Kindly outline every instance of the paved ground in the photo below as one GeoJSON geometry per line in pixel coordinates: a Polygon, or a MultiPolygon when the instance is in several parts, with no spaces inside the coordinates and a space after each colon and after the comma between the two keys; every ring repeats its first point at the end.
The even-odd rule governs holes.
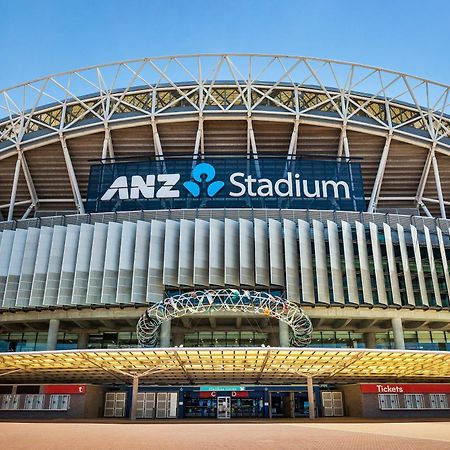
{"type": "Polygon", "coordinates": [[[268,422],[248,423],[218,422],[197,423],[13,423],[0,423],[0,449],[5,450],[27,449],[36,450],[51,449],[60,450],[77,450],[174,449],[178,450],[225,449],[259,450],[263,449],[280,450],[286,449],[337,450],[426,450],[443,449],[450,450],[450,422],[388,423],[350,423],[268,422]]]}

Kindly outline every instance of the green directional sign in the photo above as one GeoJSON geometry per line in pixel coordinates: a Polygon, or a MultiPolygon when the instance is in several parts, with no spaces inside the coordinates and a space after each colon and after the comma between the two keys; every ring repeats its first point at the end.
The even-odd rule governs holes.
{"type": "Polygon", "coordinates": [[[200,386],[200,391],[244,391],[247,389],[243,386],[200,386]]]}

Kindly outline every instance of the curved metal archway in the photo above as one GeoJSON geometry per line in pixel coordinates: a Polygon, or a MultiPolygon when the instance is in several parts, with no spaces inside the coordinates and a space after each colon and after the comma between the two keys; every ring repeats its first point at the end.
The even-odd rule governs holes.
{"type": "Polygon", "coordinates": [[[159,337],[159,327],[165,321],[188,315],[206,313],[214,311],[228,311],[263,315],[275,318],[291,327],[291,335],[290,342],[292,346],[305,346],[310,343],[312,330],[312,323],[298,304],[291,302],[281,297],[265,292],[252,291],[246,290],[220,289],[217,290],[193,291],[167,298],[163,301],[152,306],[140,317],[137,327],[138,344],[153,347],[157,345],[159,337]]]}

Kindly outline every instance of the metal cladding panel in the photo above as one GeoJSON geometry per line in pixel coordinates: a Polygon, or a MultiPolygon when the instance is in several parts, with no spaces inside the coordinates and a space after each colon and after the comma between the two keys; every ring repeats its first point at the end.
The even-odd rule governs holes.
{"type": "Polygon", "coordinates": [[[239,245],[240,267],[240,284],[247,286],[255,286],[255,248],[253,222],[245,219],[239,219],[239,245]]]}
{"type": "Polygon", "coordinates": [[[164,222],[153,220],[151,223],[151,228],[149,254],[147,288],[147,302],[155,303],[164,300],[163,268],[164,266],[164,248],[166,236],[166,227],[164,222]]]}
{"type": "Polygon", "coordinates": [[[146,303],[147,299],[147,279],[148,273],[149,251],[151,227],[150,222],[141,221],[137,221],[136,228],[136,241],[133,268],[132,291],[131,301],[134,303],[146,303]]]}
{"type": "Polygon", "coordinates": [[[193,280],[195,285],[205,286],[209,285],[209,228],[209,224],[207,221],[196,219],[195,222],[195,233],[194,258],[193,280]]]}
{"type": "Polygon", "coordinates": [[[255,255],[255,279],[256,285],[268,287],[270,284],[270,274],[269,269],[270,265],[269,260],[269,248],[268,229],[266,221],[258,219],[254,219],[255,255]]]}
{"type": "Polygon", "coordinates": [[[38,248],[40,233],[41,229],[29,227],[28,230],[27,238],[25,246],[19,285],[16,302],[16,307],[25,307],[29,306],[34,272],[38,248]]]}
{"type": "Polygon", "coordinates": [[[399,241],[400,250],[402,265],[402,271],[405,284],[407,305],[411,306],[415,306],[415,302],[414,293],[411,274],[409,263],[409,259],[408,252],[405,239],[404,229],[402,225],[397,224],[397,229],[399,241]]]}
{"type": "Polygon", "coordinates": [[[17,229],[15,232],[14,242],[13,244],[5,290],[3,301],[3,308],[8,308],[15,307],[21,271],[27,237],[27,230],[17,229]]]}
{"type": "Polygon", "coordinates": [[[343,277],[341,264],[341,260],[339,238],[339,232],[337,224],[335,222],[328,220],[327,223],[328,238],[330,251],[330,263],[332,282],[332,299],[333,303],[342,304],[342,306],[345,302],[343,284],[343,277]]]}
{"type": "Polygon", "coordinates": [[[272,285],[284,287],[285,280],[284,265],[283,242],[282,226],[280,221],[273,219],[269,219],[269,248],[270,270],[270,280],[272,285]]]}
{"type": "Polygon", "coordinates": [[[240,265],[239,254],[239,224],[235,221],[229,219],[225,219],[225,246],[224,251],[225,259],[224,257],[225,273],[225,284],[231,286],[238,287],[240,284],[240,274],[239,269],[240,265]]]}
{"type": "Polygon", "coordinates": [[[180,223],[172,220],[166,220],[166,228],[164,248],[163,284],[169,286],[179,286],[178,279],[179,248],[180,234],[180,223]]]}
{"type": "Polygon", "coordinates": [[[442,307],[442,302],[439,283],[437,275],[435,261],[433,253],[433,249],[431,239],[429,228],[426,226],[424,226],[424,230],[428,255],[429,265],[432,279],[434,296],[435,298],[435,306],[442,307]]]}
{"type": "Polygon", "coordinates": [[[317,285],[318,303],[330,304],[330,298],[328,282],[328,276],[327,253],[324,232],[324,227],[322,222],[313,219],[314,252],[315,254],[315,259],[316,279],[317,285]]]}
{"type": "Polygon", "coordinates": [[[399,285],[398,275],[396,267],[395,253],[392,239],[392,235],[391,228],[388,224],[384,223],[383,226],[388,264],[389,272],[389,276],[391,289],[392,299],[394,305],[401,306],[402,304],[399,285]]]}
{"type": "Polygon", "coordinates": [[[74,225],[68,225],[67,228],[66,238],[64,252],[62,263],[61,277],[60,281],[57,304],[60,305],[70,305],[72,301],[74,279],[79,241],[80,230],[80,226],[74,225]]]}
{"type": "Polygon", "coordinates": [[[11,257],[15,234],[15,232],[10,230],[5,230],[2,234],[2,240],[0,243],[0,303],[2,303],[4,295],[11,257]]]}
{"type": "Polygon", "coordinates": [[[72,304],[77,305],[82,305],[86,304],[88,285],[88,281],[90,269],[91,254],[93,246],[94,230],[94,225],[86,224],[82,224],[80,227],[79,241],[75,269],[72,300],[72,304]]]}
{"type": "Polygon", "coordinates": [[[297,228],[296,223],[290,220],[283,219],[284,237],[285,269],[286,279],[286,288],[287,298],[289,301],[300,302],[300,278],[299,255],[297,237],[297,228]]]}
{"type": "Polygon", "coordinates": [[[193,221],[182,219],[180,221],[180,241],[179,246],[178,269],[178,285],[193,287],[194,283],[194,256],[195,252],[194,247],[194,237],[196,225],[193,221]]]}
{"type": "Polygon", "coordinates": [[[108,228],[105,257],[103,283],[101,297],[101,303],[111,304],[116,303],[117,296],[118,274],[120,253],[123,224],[109,221],[108,228]]]}
{"type": "Polygon", "coordinates": [[[356,271],[355,266],[355,257],[353,243],[353,239],[351,225],[345,221],[341,222],[344,252],[345,268],[346,276],[346,280],[348,295],[348,303],[356,305],[360,304],[359,303],[359,295],[358,291],[356,271]]]}
{"type": "Polygon", "coordinates": [[[378,226],[374,223],[370,221],[369,226],[374,264],[375,275],[377,287],[378,300],[378,304],[387,306],[388,302],[385,284],[385,280],[382,260],[382,256],[378,233],[379,233],[378,226]]]}
{"type": "Polygon", "coordinates": [[[67,229],[66,227],[56,225],[54,229],[49,259],[47,276],[44,294],[44,298],[43,305],[53,306],[57,304],[58,295],[64,251],[67,229]]]}
{"type": "Polygon", "coordinates": [[[54,229],[51,227],[42,226],[40,230],[40,233],[35,266],[31,290],[30,306],[40,306],[43,304],[44,294],[48,270],[48,266],[54,229]]]}
{"type": "Polygon", "coordinates": [[[361,281],[363,294],[363,300],[362,298],[364,304],[373,305],[373,298],[370,265],[369,267],[368,251],[365,225],[358,221],[355,221],[357,241],[358,253],[361,277],[361,281]]]}
{"type": "Polygon", "coordinates": [[[427,292],[425,280],[424,273],[422,265],[422,259],[419,241],[418,238],[417,228],[411,224],[410,228],[412,240],[415,259],[416,265],[417,274],[419,282],[420,292],[420,303],[416,306],[429,306],[428,294],[427,292]]]}
{"type": "Polygon", "coordinates": [[[437,233],[438,239],[441,257],[444,274],[445,280],[446,280],[447,292],[447,300],[450,304],[450,277],[447,257],[446,254],[444,240],[442,230],[439,228],[436,229],[437,233]]]}
{"type": "Polygon", "coordinates": [[[86,304],[101,304],[101,299],[104,269],[105,261],[106,245],[108,230],[108,225],[103,223],[95,223],[94,228],[92,247],[88,282],[86,304]]]}
{"type": "Polygon", "coordinates": [[[214,219],[210,219],[209,248],[209,284],[213,286],[219,286],[223,287],[225,284],[224,252],[225,248],[225,226],[223,221],[214,219]]]}
{"type": "Polygon", "coordinates": [[[122,234],[121,238],[119,262],[118,273],[117,293],[116,302],[123,304],[128,304],[131,302],[132,292],[133,268],[135,252],[136,236],[136,231],[137,225],[134,223],[125,221],[122,225],[122,234]]]}
{"type": "Polygon", "coordinates": [[[314,275],[312,255],[311,244],[311,238],[310,225],[308,222],[298,219],[299,239],[300,259],[302,294],[302,303],[315,304],[314,281],[314,275]]]}

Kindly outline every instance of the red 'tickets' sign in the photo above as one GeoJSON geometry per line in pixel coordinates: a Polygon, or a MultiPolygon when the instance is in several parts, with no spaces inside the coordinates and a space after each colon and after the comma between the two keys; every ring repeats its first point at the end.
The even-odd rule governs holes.
{"type": "Polygon", "coordinates": [[[86,392],[86,385],[45,385],[44,388],[44,394],[85,394],[86,392]]]}
{"type": "Polygon", "coordinates": [[[412,384],[360,384],[360,389],[362,393],[390,394],[401,393],[450,393],[450,384],[416,383],[412,384]]]}

